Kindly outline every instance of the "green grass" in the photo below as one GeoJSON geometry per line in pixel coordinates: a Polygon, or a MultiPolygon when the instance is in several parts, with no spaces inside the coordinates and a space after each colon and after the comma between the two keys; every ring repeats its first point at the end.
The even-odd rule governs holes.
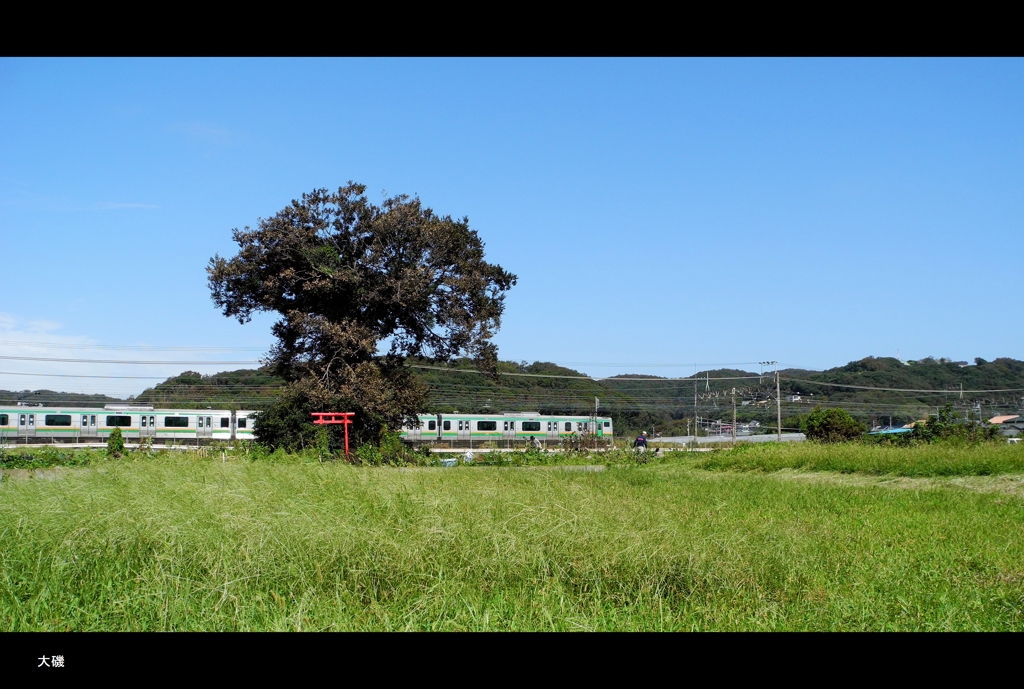
{"type": "Polygon", "coordinates": [[[614,466],[601,473],[491,467],[427,468],[361,468],[304,461],[253,462],[162,455],[134,461],[95,461],[91,469],[65,469],[58,480],[5,480],[0,487],[0,630],[350,630],[383,629],[498,630],[1024,629],[1024,503],[1019,497],[946,487],[912,490],[779,480],[768,473],[694,470],[697,454],[646,466],[614,466]]]}
{"type": "Polygon", "coordinates": [[[786,468],[816,471],[856,472],[877,475],[887,474],[912,477],[971,476],[1024,472],[1024,445],[993,444],[961,445],[939,443],[902,448],[889,446],[854,443],[823,445],[812,443],[792,443],[786,444],[766,443],[741,445],[734,450],[716,452],[698,462],[695,466],[708,470],[760,471],[771,472],[786,468]]]}

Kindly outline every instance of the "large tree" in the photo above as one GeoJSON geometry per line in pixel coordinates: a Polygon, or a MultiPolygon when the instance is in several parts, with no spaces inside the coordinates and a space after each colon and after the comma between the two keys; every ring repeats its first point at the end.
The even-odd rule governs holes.
{"type": "Polygon", "coordinates": [[[256,227],[232,231],[240,251],[230,260],[215,255],[208,265],[209,284],[215,304],[228,316],[247,323],[254,312],[277,312],[281,317],[272,328],[277,341],[265,363],[290,384],[280,403],[265,412],[257,425],[258,438],[272,445],[292,446],[305,441],[309,410],[356,410],[357,433],[369,438],[385,424],[393,428],[423,409],[427,392],[403,364],[409,356],[444,362],[468,354],[483,371],[495,372],[498,353],[491,339],[500,324],[505,292],[515,284],[516,276],[484,260],[484,245],[467,220],[437,215],[417,199],[402,195],[386,198],[379,207],[367,201],[364,185],[351,183],[333,192],[321,188],[302,196],[272,217],[259,220],[256,227]],[[387,353],[377,353],[383,342],[387,353]]]}

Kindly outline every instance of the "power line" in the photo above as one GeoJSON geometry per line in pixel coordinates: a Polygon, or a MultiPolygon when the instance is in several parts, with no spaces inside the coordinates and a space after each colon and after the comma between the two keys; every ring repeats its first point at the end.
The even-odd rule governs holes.
{"type": "MultiPolygon", "coordinates": [[[[650,380],[651,381],[693,381],[693,378],[637,377],[622,377],[569,376],[565,375],[498,372],[499,376],[540,378],[571,379],[597,381],[621,381],[625,382],[650,380]]],[[[406,365],[411,368],[435,370],[456,373],[471,373],[483,375],[490,375],[485,372],[473,369],[455,369],[442,367],[408,364],[406,365]]],[[[750,376],[712,378],[709,380],[734,380],[763,378],[763,376],[754,375],[750,376]]]]}
{"type": "Polygon", "coordinates": [[[752,367],[762,362],[759,361],[718,361],[710,363],[699,363],[692,361],[685,363],[639,363],[635,362],[581,361],[575,361],[557,360],[550,363],[570,363],[573,365],[582,365],[582,367],[666,367],[674,369],[680,369],[684,367],[752,367]]]}
{"type": "Polygon", "coordinates": [[[260,364],[260,361],[247,360],[231,361],[180,361],[150,360],[116,360],[82,359],[39,357],[29,357],[0,355],[0,360],[33,361],[69,363],[112,364],[151,365],[245,365],[260,364]]]}
{"type": "Polygon", "coordinates": [[[784,380],[824,386],[853,388],[860,389],[898,392],[950,394],[955,393],[982,393],[1013,392],[1024,391],[1024,388],[1006,389],[976,390],[922,390],[864,386],[849,384],[832,383],[784,377],[784,380]]]}
{"type": "Polygon", "coordinates": [[[88,378],[111,379],[143,379],[166,380],[168,376],[117,376],[95,375],[50,374],[40,373],[8,372],[0,372],[0,375],[27,376],[32,377],[49,377],[72,378],[88,378]]]}
{"type": "Polygon", "coordinates": [[[228,351],[267,351],[269,347],[198,347],[174,346],[126,345],[109,345],[78,343],[57,343],[10,341],[0,341],[0,346],[25,346],[60,349],[126,350],[147,351],[209,351],[213,352],[228,351]]]}

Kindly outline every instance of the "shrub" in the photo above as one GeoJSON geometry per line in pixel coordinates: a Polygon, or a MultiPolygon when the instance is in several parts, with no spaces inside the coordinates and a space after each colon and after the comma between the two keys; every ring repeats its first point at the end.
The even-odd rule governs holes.
{"type": "Polygon", "coordinates": [[[118,458],[125,454],[125,445],[122,433],[119,427],[115,427],[108,439],[107,444],[107,452],[109,457],[118,458]]]}
{"type": "Polygon", "coordinates": [[[325,461],[333,459],[333,455],[330,446],[330,439],[328,431],[325,426],[318,426],[316,433],[316,447],[318,458],[321,463],[325,461]]]}
{"type": "Polygon", "coordinates": [[[419,452],[411,449],[402,441],[399,433],[388,430],[387,426],[383,426],[379,434],[377,444],[365,443],[359,446],[355,453],[356,463],[373,466],[390,465],[399,466],[407,464],[429,465],[431,459],[429,449],[425,448],[419,452]]]}
{"type": "Polygon", "coordinates": [[[367,443],[362,445],[356,450],[355,455],[356,463],[369,466],[380,466],[383,462],[382,454],[378,448],[372,444],[367,443]]]}
{"type": "Polygon", "coordinates": [[[926,442],[947,441],[958,441],[972,443],[995,440],[1000,438],[1000,430],[998,426],[991,425],[968,418],[961,418],[957,416],[951,404],[947,403],[938,413],[927,420],[916,424],[912,434],[914,440],[926,442]]]}
{"type": "Polygon", "coordinates": [[[831,443],[847,441],[857,438],[863,434],[865,429],[862,425],[851,417],[845,410],[837,408],[817,408],[809,414],[804,422],[805,433],[808,439],[820,442],[831,443]]]}

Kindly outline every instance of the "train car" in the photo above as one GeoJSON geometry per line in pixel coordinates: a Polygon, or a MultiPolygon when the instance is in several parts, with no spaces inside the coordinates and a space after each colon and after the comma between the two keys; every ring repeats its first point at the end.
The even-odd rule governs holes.
{"type": "Polygon", "coordinates": [[[112,404],[102,409],[54,406],[0,406],[0,441],[25,442],[105,442],[115,428],[120,428],[125,440],[151,439],[165,443],[181,440],[249,440],[253,439],[252,426],[256,412],[252,410],[212,410],[158,409],[145,405],[124,405],[112,404]]]}
{"type": "Polygon", "coordinates": [[[419,414],[419,424],[402,428],[400,437],[411,442],[460,441],[527,441],[532,437],[539,441],[556,441],[574,435],[594,435],[605,440],[613,439],[613,426],[611,417],[574,416],[570,415],[545,415],[538,412],[505,412],[496,414],[419,414]]]}

